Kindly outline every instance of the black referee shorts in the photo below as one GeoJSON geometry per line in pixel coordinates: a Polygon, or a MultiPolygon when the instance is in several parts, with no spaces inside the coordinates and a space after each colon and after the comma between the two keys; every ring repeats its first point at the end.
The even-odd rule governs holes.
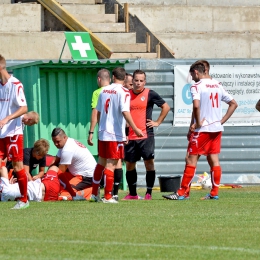
{"type": "Polygon", "coordinates": [[[140,160],[142,156],[143,160],[155,159],[154,158],[154,153],[155,145],[154,136],[148,136],[148,138],[139,140],[129,140],[128,144],[126,144],[124,148],[125,152],[125,156],[124,160],[130,162],[136,162],[140,160]]]}

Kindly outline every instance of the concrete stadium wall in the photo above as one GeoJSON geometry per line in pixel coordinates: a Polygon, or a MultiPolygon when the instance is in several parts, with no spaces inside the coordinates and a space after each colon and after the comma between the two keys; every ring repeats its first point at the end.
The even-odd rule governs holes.
{"type": "Polygon", "coordinates": [[[44,26],[44,22],[43,9],[41,5],[35,4],[2,4],[0,7],[0,32],[18,32],[29,31],[33,32],[37,31],[39,32],[43,30],[44,26]]]}
{"type": "Polygon", "coordinates": [[[253,32],[260,33],[260,7],[216,7],[204,6],[200,7],[194,6],[190,7],[176,6],[172,5],[170,6],[130,6],[129,9],[130,13],[139,17],[149,29],[156,33],[160,33],[165,32],[169,33],[174,32],[239,32],[253,32]]]}
{"type": "MultiPolygon", "coordinates": [[[[65,39],[64,32],[26,32],[24,33],[0,33],[1,39],[1,52],[6,59],[27,60],[40,59],[59,59],[63,46],[65,39]]],[[[67,43],[62,56],[63,59],[70,59],[71,55],[67,43]]]]}
{"type": "MultiPolygon", "coordinates": [[[[160,39],[175,53],[175,58],[253,58],[259,58],[258,44],[260,35],[260,6],[251,7],[249,6],[244,7],[240,6],[186,6],[182,5],[129,5],[129,12],[139,18],[147,27],[151,31],[160,39]]],[[[244,5],[250,3],[245,1],[244,5]]],[[[209,4],[214,2],[207,1],[209,4]]]]}
{"type": "Polygon", "coordinates": [[[138,5],[183,5],[190,6],[188,5],[199,6],[249,6],[260,6],[259,0],[208,0],[200,0],[199,2],[196,0],[118,0],[118,2],[123,3],[121,4],[126,3],[138,5]]]}
{"type": "Polygon", "coordinates": [[[260,47],[259,49],[260,34],[245,33],[243,34],[221,33],[203,33],[199,34],[191,33],[158,33],[157,36],[162,39],[167,46],[175,52],[175,58],[187,59],[192,58],[200,59],[201,58],[224,58],[248,58],[248,59],[260,57],[260,47]]]}

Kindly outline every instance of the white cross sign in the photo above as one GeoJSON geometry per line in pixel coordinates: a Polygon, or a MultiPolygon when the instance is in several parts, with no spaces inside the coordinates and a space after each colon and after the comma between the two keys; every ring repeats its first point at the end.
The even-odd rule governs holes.
{"type": "Polygon", "coordinates": [[[81,57],[88,57],[88,56],[86,52],[87,50],[91,50],[89,43],[83,43],[82,40],[81,36],[74,36],[74,37],[76,41],[76,43],[72,43],[71,45],[72,45],[73,50],[78,50],[80,53],[81,57]]]}
{"type": "Polygon", "coordinates": [[[97,57],[90,35],[88,32],[64,32],[72,57],[75,61],[92,60],[98,60],[97,57]]]}

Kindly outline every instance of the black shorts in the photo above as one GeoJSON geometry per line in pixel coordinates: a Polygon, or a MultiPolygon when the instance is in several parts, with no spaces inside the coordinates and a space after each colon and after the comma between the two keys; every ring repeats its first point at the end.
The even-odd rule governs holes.
{"type": "Polygon", "coordinates": [[[140,160],[142,156],[143,160],[155,159],[154,158],[154,153],[155,145],[154,136],[149,136],[148,138],[139,140],[129,140],[128,144],[125,145],[125,161],[132,162],[136,162],[140,160]]]}
{"type": "Polygon", "coordinates": [[[82,181],[80,182],[76,185],[71,184],[72,188],[76,189],[78,191],[82,190],[86,188],[88,188],[92,186],[92,177],[82,177],[82,181]]]}

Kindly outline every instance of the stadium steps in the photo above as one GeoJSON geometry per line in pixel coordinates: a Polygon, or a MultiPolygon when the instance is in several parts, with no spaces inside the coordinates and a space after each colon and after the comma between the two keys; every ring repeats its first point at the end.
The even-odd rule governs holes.
{"type": "Polygon", "coordinates": [[[259,58],[260,52],[259,46],[260,30],[260,4],[259,0],[252,0],[248,1],[242,0],[234,0],[222,1],[208,0],[194,1],[196,0],[180,1],[146,0],[118,0],[119,4],[129,3],[129,11],[132,15],[136,16],[159,38],[171,49],[174,51],[176,59],[203,58],[209,59],[242,58],[246,59],[259,58]]]}
{"type": "MultiPolygon", "coordinates": [[[[57,31],[61,32],[67,30],[66,26],[62,24],[58,19],[51,14],[46,16],[46,10],[39,4],[33,0],[29,1],[24,0],[20,3],[11,4],[12,0],[0,0],[0,14],[1,18],[0,25],[0,34],[1,38],[8,37],[3,41],[11,44],[4,45],[0,52],[5,54],[6,59],[55,59],[59,58],[59,53],[62,49],[65,37],[58,36],[53,43],[53,47],[49,49],[45,48],[39,48],[36,52],[31,49],[35,49],[38,43],[52,40],[54,37],[50,36],[51,32],[57,37],[57,31]],[[11,46],[15,46],[17,51],[9,50],[11,46]],[[55,18],[51,22],[49,18],[55,18]],[[45,21],[47,16],[48,22],[45,21]],[[49,38],[45,39],[48,34],[49,38]]],[[[136,32],[125,32],[125,23],[116,21],[116,14],[105,14],[105,4],[95,4],[102,2],[99,0],[62,0],[58,3],[61,5],[81,23],[89,29],[106,44],[110,47],[113,53],[110,59],[135,59],[139,58],[150,59],[157,58],[157,53],[153,52],[147,52],[147,47],[146,43],[136,43],[136,32]]],[[[69,51],[64,50],[62,59],[71,59],[69,51]]]]}

